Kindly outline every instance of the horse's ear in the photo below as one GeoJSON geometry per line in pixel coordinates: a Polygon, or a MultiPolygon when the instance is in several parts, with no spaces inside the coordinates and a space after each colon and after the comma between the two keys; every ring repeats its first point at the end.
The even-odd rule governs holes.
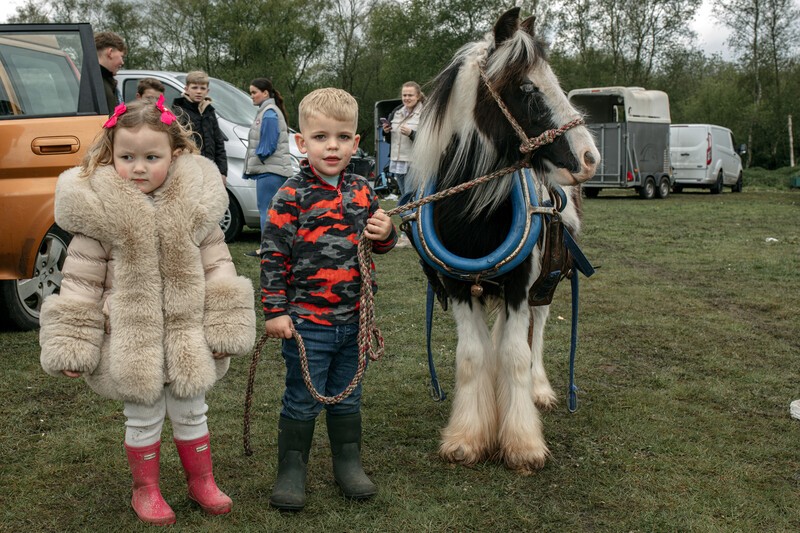
{"type": "Polygon", "coordinates": [[[534,37],[535,15],[532,15],[524,20],[520,25],[521,29],[530,35],[534,37]]]}
{"type": "Polygon", "coordinates": [[[514,7],[500,16],[494,27],[495,45],[498,46],[511,37],[517,30],[519,26],[519,19],[520,7],[514,7]]]}

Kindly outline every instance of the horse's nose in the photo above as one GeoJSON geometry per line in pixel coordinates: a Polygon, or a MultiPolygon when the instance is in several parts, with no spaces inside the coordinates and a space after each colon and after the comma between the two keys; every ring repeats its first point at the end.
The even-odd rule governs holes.
{"type": "Polygon", "coordinates": [[[596,159],[594,155],[591,151],[586,151],[584,154],[584,162],[586,166],[591,167],[596,165],[597,163],[596,159]]]}

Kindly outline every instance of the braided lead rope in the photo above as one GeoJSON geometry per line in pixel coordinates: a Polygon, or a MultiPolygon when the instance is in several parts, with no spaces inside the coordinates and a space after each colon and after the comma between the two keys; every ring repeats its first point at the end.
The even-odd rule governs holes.
{"type": "Polygon", "coordinates": [[[261,336],[254,349],[250,366],[245,398],[243,439],[244,447],[244,452],[246,456],[251,456],[253,452],[250,443],[250,414],[252,403],[252,399],[256,370],[260,355],[264,345],[269,338],[266,333],[261,336]]]}
{"type": "Polygon", "coordinates": [[[545,145],[554,142],[556,138],[563,134],[568,130],[578,125],[585,124],[583,118],[579,117],[563,125],[558,128],[547,130],[535,138],[529,138],[523,129],[511,114],[501,97],[491,84],[485,71],[483,63],[479,63],[478,67],[481,78],[504,115],[522,142],[519,149],[524,154],[528,154],[545,145]]]}

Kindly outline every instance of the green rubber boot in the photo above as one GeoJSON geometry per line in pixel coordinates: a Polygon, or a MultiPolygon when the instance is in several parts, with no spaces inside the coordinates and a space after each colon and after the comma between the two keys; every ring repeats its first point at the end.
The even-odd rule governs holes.
{"type": "Polygon", "coordinates": [[[278,441],[279,461],[277,479],[269,501],[270,505],[280,510],[297,511],[302,510],[306,502],[305,487],[308,459],[315,426],[315,420],[301,421],[280,417],[278,441]]]}
{"type": "Polygon", "coordinates": [[[332,454],[334,477],[337,484],[346,498],[359,500],[371,498],[377,493],[377,487],[370,480],[364,472],[361,461],[361,440],[362,430],[360,413],[344,415],[332,415],[327,412],[327,428],[331,446],[332,454]]]}

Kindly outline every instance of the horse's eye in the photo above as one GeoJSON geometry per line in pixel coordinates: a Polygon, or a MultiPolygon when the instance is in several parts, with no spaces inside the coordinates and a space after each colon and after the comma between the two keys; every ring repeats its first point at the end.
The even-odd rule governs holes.
{"type": "Polygon", "coordinates": [[[521,91],[526,94],[532,94],[538,92],[538,88],[534,84],[530,82],[526,82],[521,85],[520,88],[521,91]]]}

